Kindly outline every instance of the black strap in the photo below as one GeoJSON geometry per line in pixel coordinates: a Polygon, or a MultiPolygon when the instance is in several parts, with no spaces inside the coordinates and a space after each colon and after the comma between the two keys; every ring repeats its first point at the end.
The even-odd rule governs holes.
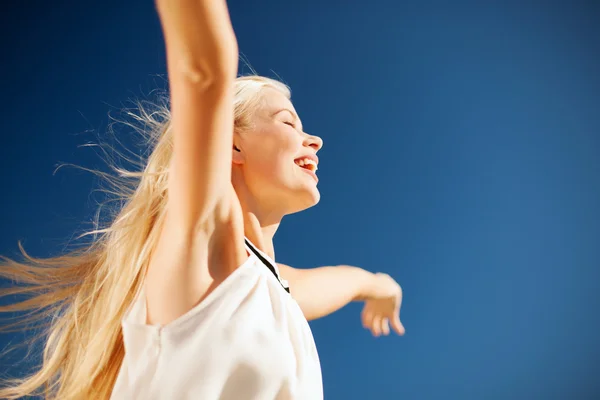
{"type": "Polygon", "coordinates": [[[289,293],[290,293],[290,289],[288,287],[284,286],[274,266],[255,248],[253,244],[250,243],[248,239],[245,239],[245,242],[248,248],[252,249],[251,250],[257,257],[274,275],[283,288],[289,293]]]}

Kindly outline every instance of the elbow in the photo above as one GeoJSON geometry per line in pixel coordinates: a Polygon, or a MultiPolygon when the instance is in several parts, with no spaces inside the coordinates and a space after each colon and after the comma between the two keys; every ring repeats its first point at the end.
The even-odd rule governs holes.
{"type": "Polygon", "coordinates": [[[229,85],[235,78],[237,74],[237,61],[231,61],[231,57],[227,57],[219,55],[215,56],[211,57],[197,58],[183,56],[179,58],[173,66],[175,71],[174,75],[182,78],[186,83],[204,91],[214,88],[219,89],[229,85]]]}
{"type": "Polygon", "coordinates": [[[230,81],[236,78],[238,70],[239,56],[239,52],[237,44],[234,42],[226,45],[220,44],[216,56],[213,57],[211,65],[214,77],[217,82],[230,81]]]}
{"type": "Polygon", "coordinates": [[[182,53],[180,58],[185,67],[189,68],[191,73],[198,73],[209,76],[213,82],[218,83],[232,80],[236,77],[238,68],[239,54],[237,43],[235,39],[231,40],[226,40],[223,38],[206,44],[201,52],[198,48],[188,49],[182,53]]]}

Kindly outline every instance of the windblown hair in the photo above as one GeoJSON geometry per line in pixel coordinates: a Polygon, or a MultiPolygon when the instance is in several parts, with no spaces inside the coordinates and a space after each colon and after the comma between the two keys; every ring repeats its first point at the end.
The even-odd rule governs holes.
{"type": "MultiPolygon", "coordinates": [[[[88,170],[109,183],[109,194],[118,205],[112,211],[108,221],[102,222],[96,217],[94,229],[80,236],[91,238],[86,244],[57,257],[37,258],[30,256],[19,243],[23,261],[0,257],[0,278],[12,282],[9,287],[0,289],[0,300],[19,298],[6,305],[0,305],[0,315],[17,313],[18,317],[11,323],[1,325],[0,331],[7,331],[44,328],[38,336],[44,343],[43,359],[40,366],[28,377],[6,380],[0,392],[0,398],[15,399],[25,396],[42,396],[47,399],[73,400],[78,399],[109,399],[124,356],[124,348],[121,327],[122,318],[142,286],[150,256],[156,244],[165,213],[173,137],[170,127],[169,101],[165,100],[149,106],[145,103],[126,115],[134,121],[128,124],[142,134],[149,146],[148,157],[141,157],[138,171],[129,171],[116,165],[113,160],[106,160],[114,174],[88,170]]],[[[290,89],[279,81],[255,75],[236,78],[235,86],[234,109],[234,130],[251,129],[251,116],[260,105],[262,90],[267,87],[274,88],[290,98],[290,89]]]]}

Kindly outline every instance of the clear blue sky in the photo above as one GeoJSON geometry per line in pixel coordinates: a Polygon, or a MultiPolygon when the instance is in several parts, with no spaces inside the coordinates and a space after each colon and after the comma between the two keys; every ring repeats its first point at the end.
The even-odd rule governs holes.
{"type": "MultiPolygon", "coordinates": [[[[303,1],[235,1],[228,2],[241,50],[260,74],[279,74],[293,89],[293,100],[307,130],[324,138],[320,169],[322,202],[313,209],[286,219],[275,239],[278,260],[299,267],[346,263],[392,274],[404,288],[403,320],[407,336],[374,339],[360,326],[360,306],[353,305],[312,325],[322,362],[326,399],[490,399],[594,399],[600,396],[599,295],[600,279],[600,6],[594,1],[532,2],[501,2],[303,1]]],[[[101,169],[102,164],[91,150],[78,148],[108,127],[107,113],[155,88],[164,86],[165,60],[158,20],[150,0],[86,2],[70,0],[61,2],[22,1],[4,8],[0,16],[2,107],[0,158],[3,205],[0,209],[0,255],[16,256],[18,239],[36,256],[56,255],[72,234],[88,227],[95,205],[91,191],[98,183],[92,176],[68,168],[52,174],[60,161],[101,169]]]]}

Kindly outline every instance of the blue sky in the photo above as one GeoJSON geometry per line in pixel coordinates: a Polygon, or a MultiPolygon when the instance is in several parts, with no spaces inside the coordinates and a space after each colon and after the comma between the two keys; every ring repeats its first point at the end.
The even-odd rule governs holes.
{"type": "MultiPolygon", "coordinates": [[[[407,336],[374,339],[361,328],[358,303],[312,325],[322,362],[326,399],[591,399],[600,394],[599,302],[600,272],[600,8],[595,2],[445,2],[359,1],[251,2],[237,0],[228,2],[240,49],[260,74],[281,77],[293,90],[293,100],[307,130],[324,138],[320,169],[321,204],[285,220],[275,240],[278,261],[298,267],[349,264],[393,275],[404,288],[405,300],[402,316],[407,336]]],[[[61,4],[31,1],[4,7],[0,20],[3,83],[0,164],[3,186],[3,205],[0,209],[0,255],[15,256],[19,239],[34,256],[57,255],[72,235],[88,228],[96,205],[90,193],[99,183],[90,175],[69,168],[52,175],[57,164],[64,162],[102,169],[101,161],[91,150],[79,147],[107,129],[109,112],[117,112],[131,98],[142,98],[155,88],[164,88],[165,60],[159,23],[150,0],[88,2],[69,0],[61,4]]]]}

